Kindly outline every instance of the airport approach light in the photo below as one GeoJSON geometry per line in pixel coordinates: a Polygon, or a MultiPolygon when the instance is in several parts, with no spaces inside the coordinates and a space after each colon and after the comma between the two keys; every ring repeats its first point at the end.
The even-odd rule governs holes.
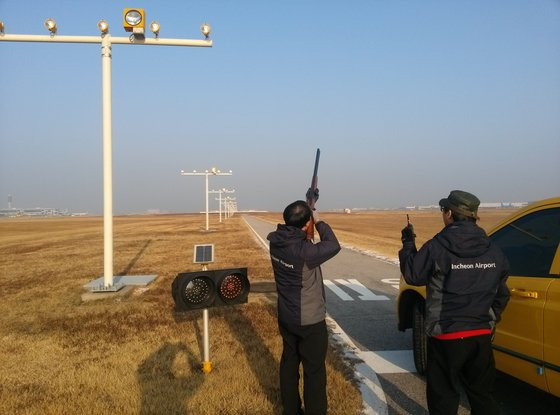
{"type": "Polygon", "coordinates": [[[225,213],[226,219],[231,217],[237,210],[237,205],[236,198],[234,197],[226,196],[224,200],[225,209],[225,213]]]}
{"type": "Polygon", "coordinates": [[[109,27],[109,26],[108,22],[103,19],[97,23],[97,27],[98,27],[102,34],[104,34],[108,33],[109,27]]]}
{"type": "Polygon", "coordinates": [[[205,37],[206,38],[208,38],[211,32],[211,28],[210,24],[206,23],[203,23],[200,28],[201,32],[205,37]]]}
{"type": "Polygon", "coordinates": [[[160,24],[156,21],[152,21],[150,25],[150,29],[154,34],[157,38],[158,37],[160,29],[160,24]]]}
{"type": "Polygon", "coordinates": [[[123,26],[126,32],[131,32],[135,35],[144,35],[145,25],[145,14],[144,9],[136,8],[125,8],[123,12],[123,26]]]}
{"type": "Polygon", "coordinates": [[[209,219],[208,196],[209,192],[208,183],[208,177],[212,175],[213,176],[220,176],[225,175],[229,176],[232,175],[232,170],[229,170],[229,172],[222,172],[217,167],[213,167],[209,170],[205,170],[204,172],[198,172],[194,169],[191,174],[181,169],[180,174],[184,176],[205,176],[205,189],[206,211],[206,226],[205,230],[208,231],[209,229],[209,219]]]}
{"type": "Polygon", "coordinates": [[[92,292],[109,291],[117,291],[123,284],[113,284],[113,221],[112,150],[111,76],[112,46],[116,44],[123,45],[134,44],[141,45],[207,47],[212,47],[212,39],[167,39],[163,38],[151,39],[144,39],[145,14],[143,9],[133,8],[124,10],[123,21],[126,30],[134,33],[129,37],[113,37],[108,35],[109,24],[103,19],[98,22],[98,27],[101,32],[101,36],[55,36],[57,29],[56,21],[50,17],[44,23],[51,36],[23,34],[4,34],[5,26],[4,21],[0,21],[0,42],[29,42],[52,43],[92,43],[101,45],[102,75],[102,126],[103,148],[103,240],[104,244],[103,277],[103,286],[96,286],[92,288],[92,292]],[[141,42],[135,42],[140,38],[141,42]]]}
{"type": "Polygon", "coordinates": [[[57,32],[57,28],[56,23],[53,18],[49,18],[45,20],[44,24],[45,26],[51,33],[53,35],[57,32]]]}
{"type": "Polygon", "coordinates": [[[219,199],[215,199],[219,201],[219,222],[222,223],[222,206],[224,206],[224,211],[226,207],[225,205],[226,199],[222,200],[222,193],[230,194],[235,192],[235,189],[231,189],[221,188],[223,189],[215,190],[210,190],[209,193],[217,193],[219,194],[219,199]]]}

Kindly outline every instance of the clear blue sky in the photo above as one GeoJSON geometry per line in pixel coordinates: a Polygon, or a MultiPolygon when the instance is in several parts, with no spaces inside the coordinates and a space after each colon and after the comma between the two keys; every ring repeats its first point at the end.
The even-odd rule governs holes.
{"type": "MultiPolygon", "coordinates": [[[[0,18],[9,34],[47,34],[42,22],[49,16],[57,21],[60,35],[98,35],[97,20],[108,20],[112,36],[127,36],[122,27],[123,7],[145,7],[148,22],[155,19],[161,24],[161,38],[202,38],[198,27],[207,20],[212,26],[213,48],[166,47],[114,45],[112,62],[113,122],[113,194],[115,214],[157,210],[173,212],[204,210],[204,178],[179,176],[180,170],[233,169],[233,177],[210,178],[210,188],[235,187],[239,208],[279,210],[295,199],[303,198],[310,181],[316,147],[321,147],[318,209],[354,207],[394,207],[412,204],[433,204],[453,189],[472,191],[483,201],[528,201],[560,195],[560,0],[380,1],[116,1],[32,1],[0,0],[0,18]]],[[[99,45],[0,42],[0,207],[5,208],[10,193],[15,207],[52,207],[102,214],[101,58],[99,45]]]]}

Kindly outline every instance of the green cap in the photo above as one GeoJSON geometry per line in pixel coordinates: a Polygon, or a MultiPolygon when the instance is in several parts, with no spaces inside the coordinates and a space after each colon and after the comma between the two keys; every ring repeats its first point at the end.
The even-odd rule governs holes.
{"type": "Polygon", "coordinates": [[[480,204],[480,200],[474,195],[470,193],[464,191],[458,190],[454,190],[450,192],[449,197],[439,200],[439,206],[447,208],[454,212],[461,214],[465,216],[474,218],[479,219],[477,215],[477,211],[480,204]]]}

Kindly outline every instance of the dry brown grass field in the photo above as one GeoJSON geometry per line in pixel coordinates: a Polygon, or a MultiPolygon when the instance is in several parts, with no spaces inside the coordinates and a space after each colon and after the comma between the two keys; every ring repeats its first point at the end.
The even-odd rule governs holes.
{"type": "MultiPolygon", "coordinates": [[[[200,371],[202,356],[202,311],[176,313],[170,291],[171,283],[178,272],[197,270],[199,266],[192,263],[193,244],[210,243],[215,244],[215,262],[210,269],[248,266],[251,283],[273,278],[268,255],[253,238],[239,215],[220,224],[215,223],[211,232],[202,231],[204,219],[201,215],[116,217],[114,228],[114,269],[116,275],[158,274],[157,280],[145,289],[135,289],[126,295],[86,302],[82,301],[83,285],[102,274],[103,266],[103,218],[20,218],[0,219],[0,414],[106,414],[190,413],[195,414],[274,414],[280,412],[278,373],[281,343],[276,324],[274,295],[251,293],[249,303],[241,306],[210,309],[210,357],[214,370],[208,375],[200,371]]],[[[370,212],[355,214],[322,213],[323,219],[332,224],[342,243],[395,258],[399,245],[400,230],[406,221],[405,212],[370,212]]],[[[327,358],[329,414],[359,414],[362,399],[351,377],[351,369],[334,345],[327,358]]],[[[441,229],[440,212],[411,212],[420,244],[441,229]]],[[[500,211],[481,212],[482,226],[487,229],[510,212],[500,211]]],[[[258,215],[276,224],[282,219],[279,213],[258,215]]]]}
{"type": "MultiPolygon", "coordinates": [[[[22,218],[0,219],[0,414],[169,414],[178,413],[201,414],[274,414],[280,412],[278,369],[281,347],[276,321],[275,300],[264,294],[251,294],[249,303],[245,305],[210,309],[210,359],[214,367],[210,374],[201,373],[202,349],[202,311],[175,313],[170,285],[178,272],[198,270],[200,266],[192,263],[193,244],[210,243],[215,244],[215,262],[210,269],[248,266],[251,283],[272,278],[269,256],[256,242],[240,216],[233,217],[210,232],[202,231],[204,220],[202,215],[116,217],[114,228],[114,269],[116,275],[157,274],[159,278],[146,289],[137,289],[125,295],[82,303],[83,285],[102,274],[103,266],[103,218],[22,218]]],[[[332,414],[358,413],[362,399],[355,385],[348,380],[352,370],[333,346],[328,355],[328,399],[332,414]]]]}
{"type": "MultiPolygon", "coordinates": [[[[426,241],[431,238],[442,229],[443,225],[441,214],[439,210],[425,210],[421,211],[366,211],[348,214],[338,213],[320,212],[320,218],[330,224],[336,232],[337,237],[342,244],[378,254],[378,255],[393,259],[398,259],[398,251],[401,247],[400,237],[402,228],[406,225],[406,215],[408,214],[411,222],[414,226],[417,237],[417,246],[419,247],[426,241]]],[[[479,211],[479,225],[488,231],[501,220],[510,215],[516,209],[483,209],[479,211]]],[[[281,213],[259,213],[258,216],[272,223],[282,223],[281,213]]]]}

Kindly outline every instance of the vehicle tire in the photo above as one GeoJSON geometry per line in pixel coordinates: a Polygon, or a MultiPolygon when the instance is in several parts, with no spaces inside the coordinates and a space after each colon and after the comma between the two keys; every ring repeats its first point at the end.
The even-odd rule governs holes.
{"type": "Polygon", "coordinates": [[[413,309],[413,353],[415,366],[418,374],[424,375],[426,371],[427,361],[427,338],[425,330],[425,302],[423,300],[415,302],[413,309]]]}

